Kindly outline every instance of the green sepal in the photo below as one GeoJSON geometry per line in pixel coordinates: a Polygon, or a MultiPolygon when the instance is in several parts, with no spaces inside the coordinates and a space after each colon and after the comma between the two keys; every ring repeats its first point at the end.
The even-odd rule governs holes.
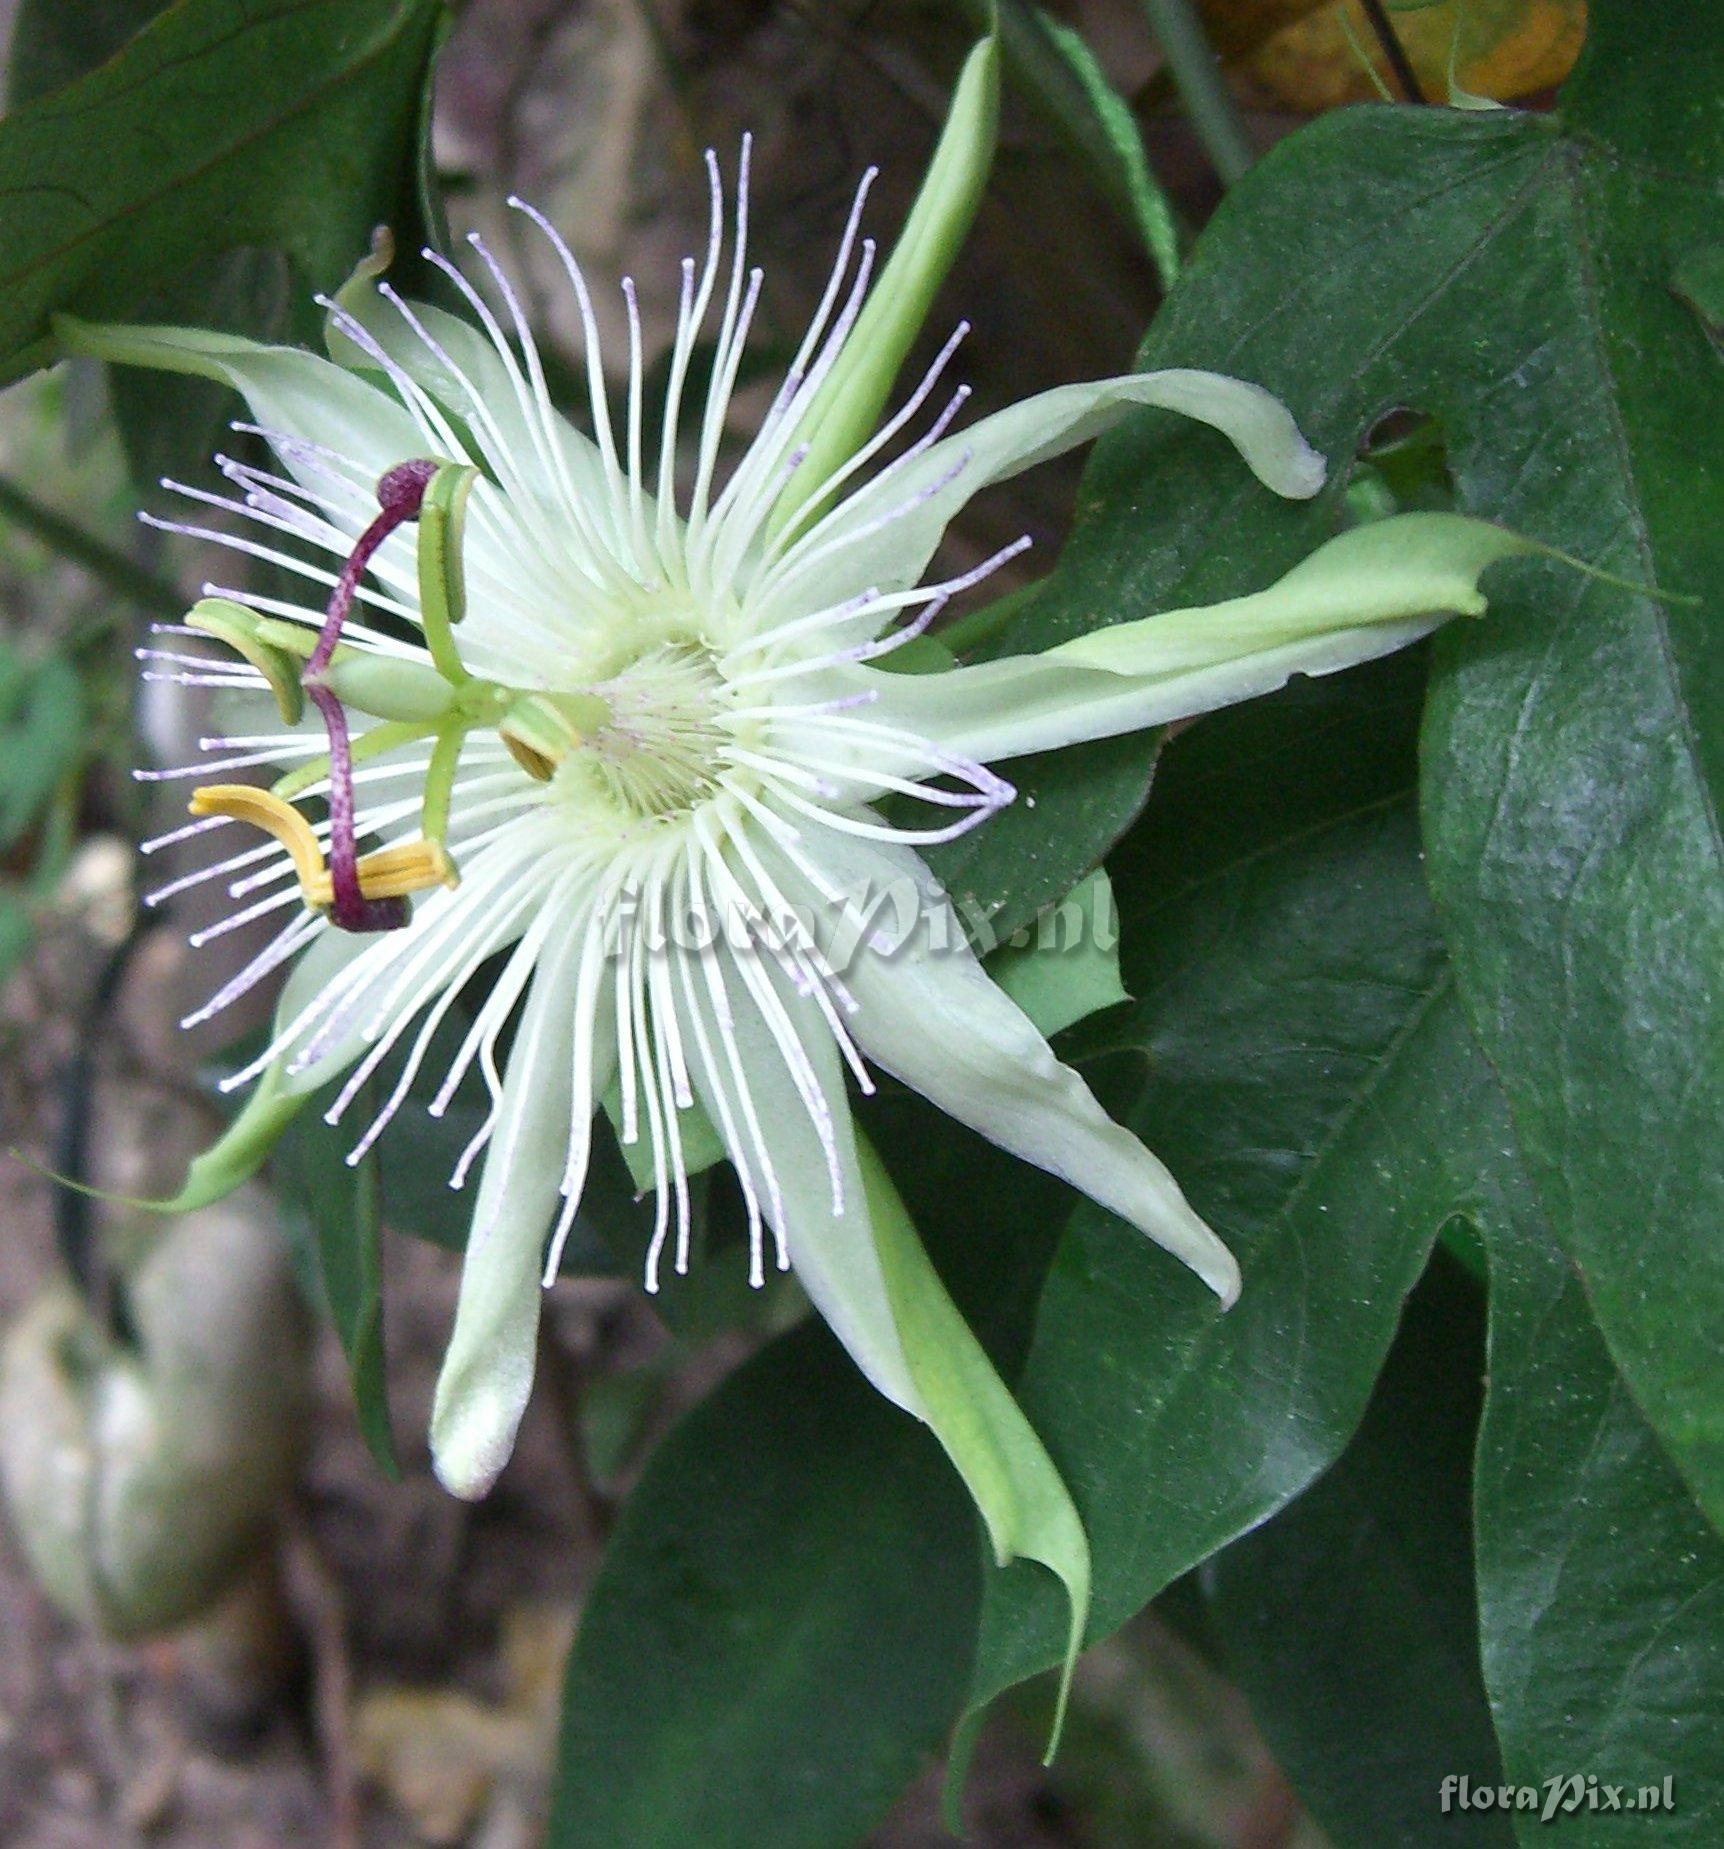
{"type": "Polygon", "coordinates": [[[769,535],[817,513],[820,489],[867,440],[876,427],[899,372],[958,253],[979,207],[997,144],[1000,95],[1000,56],[997,36],[990,34],[973,48],[958,79],[940,141],[893,253],[878,277],[838,359],[804,414],[797,438],[808,450],[769,519],[769,535]]]}
{"type": "Polygon", "coordinates": [[[1488,604],[1479,579],[1491,566],[1517,557],[1551,555],[1551,548],[1492,524],[1451,513],[1414,511],[1355,527],[1328,541],[1267,589],[1214,604],[1167,611],[1094,630],[1037,654],[998,657],[942,675],[898,677],[891,688],[895,723],[911,726],[945,749],[986,762],[1121,734],[1209,712],[1280,688],[1293,674],[1324,675],[1400,649],[1456,615],[1479,616],[1488,604]]]}
{"type": "Polygon", "coordinates": [[[296,726],[304,714],[304,695],[300,679],[300,663],[264,638],[257,613],[230,599],[209,596],[199,601],[186,616],[187,625],[231,648],[264,676],[284,724],[296,726]]]}
{"type": "Polygon", "coordinates": [[[1043,1444],[947,1292],[890,1177],[868,1140],[858,1132],[856,1147],[871,1229],[902,1349],[927,1422],[970,1491],[988,1531],[996,1563],[1002,1568],[1018,1557],[1045,1565],[1065,1586],[1070,1608],[1068,1642],[1045,1760],[1051,1762],[1060,1740],[1074,1669],[1088,1622],[1091,1575],[1089,1543],[1075,1504],[1043,1444]]]}
{"type": "Polygon", "coordinates": [[[183,1186],[173,1197],[150,1204],[165,1213],[188,1213],[222,1200],[257,1173],[311,1094],[291,1085],[281,1064],[269,1067],[258,1080],[241,1111],[214,1144],[191,1162],[183,1186]]]}
{"type": "MultiPolygon", "coordinates": [[[[181,1189],[169,1200],[146,1203],[165,1212],[187,1213],[222,1199],[259,1171],[306,1102],[350,1065],[366,1046],[358,1032],[348,1032],[311,1061],[295,1066],[293,1052],[284,1050],[262,1071],[239,1113],[212,1146],[192,1161],[181,1189]]],[[[314,940],[297,961],[277,1001],[270,1034],[278,1038],[302,1017],[308,1003],[374,941],[364,935],[331,931],[314,940]]]]}
{"type": "Polygon", "coordinates": [[[330,359],[347,370],[360,371],[375,367],[375,361],[342,330],[336,312],[340,310],[361,320],[374,294],[373,284],[393,265],[396,252],[393,232],[386,224],[374,227],[369,251],[355,266],[331,297],[331,306],[324,318],[324,345],[330,359]]]}
{"type": "MultiPolygon", "coordinates": [[[[728,1158],[727,1148],[704,1106],[698,1100],[678,1109],[676,1116],[683,1172],[690,1179],[728,1158]]],[[[615,1077],[602,1097],[602,1106],[612,1126],[635,1189],[643,1195],[657,1186],[650,1141],[638,1136],[630,1143],[622,1139],[623,1106],[621,1080],[615,1077]]]]}

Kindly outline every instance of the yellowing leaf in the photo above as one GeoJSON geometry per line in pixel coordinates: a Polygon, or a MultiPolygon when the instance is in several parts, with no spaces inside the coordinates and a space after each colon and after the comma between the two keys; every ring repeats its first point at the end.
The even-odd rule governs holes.
{"type": "MultiPolygon", "coordinates": [[[[1454,3],[1391,11],[1392,22],[1429,101],[1447,100],[1452,59],[1455,79],[1465,91],[1506,103],[1555,86],[1567,75],[1585,36],[1585,0],[1458,0],[1454,3]]],[[[1307,113],[1376,98],[1379,94],[1355,47],[1375,52],[1375,42],[1355,0],[1342,0],[1294,21],[1245,58],[1240,68],[1273,103],[1307,113]]],[[[1381,57],[1373,60],[1386,77],[1381,57]]]]}

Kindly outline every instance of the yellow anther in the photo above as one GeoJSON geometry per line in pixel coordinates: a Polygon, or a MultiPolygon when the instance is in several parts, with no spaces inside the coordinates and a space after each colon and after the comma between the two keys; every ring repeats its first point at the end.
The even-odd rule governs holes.
{"type": "MultiPolygon", "coordinates": [[[[362,896],[370,901],[404,897],[441,885],[452,888],[459,883],[459,876],[449,855],[439,842],[418,840],[382,849],[357,861],[357,870],[362,896]]],[[[322,871],[310,885],[301,884],[309,903],[322,910],[333,905],[332,879],[327,871],[322,871]]]]}
{"type": "Polygon", "coordinates": [[[323,852],[311,825],[297,809],[271,792],[249,785],[218,785],[196,788],[189,803],[190,814],[198,817],[220,815],[256,826],[275,837],[286,848],[293,861],[301,892],[309,897],[310,886],[320,878],[328,885],[323,852]]]}
{"type": "Polygon", "coordinates": [[[575,693],[567,694],[525,694],[514,700],[498,722],[498,731],[513,759],[537,781],[550,781],[558,765],[570,751],[605,728],[611,721],[611,710],[605,699],[595,694],[575,693]]]}
{"type": "MultiPolygon", "coordinates": [[[[223,815],[259,827],[279,840],[292,858],[302,898],[314,909],[327,911],[334,903],[332,880],[313,828],[296,808],[269,791],[246,785],[220,785],[195,790],[189,806],[193,816],[223,815]]],[[[362,897],[373,900],[403,897],[441,885],[453,888],[458,882],[458,872],[441,842],[419,840],[386,847],[358,860],[357,871],[362,897]]]]}

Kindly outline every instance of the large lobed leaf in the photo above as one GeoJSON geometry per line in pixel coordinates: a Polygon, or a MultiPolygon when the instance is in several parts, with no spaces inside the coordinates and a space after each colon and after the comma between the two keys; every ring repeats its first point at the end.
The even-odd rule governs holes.
{"type": "MultiPolygon", "coordinates": [[[[1724,1179],[1715,1130],[1724,1106],[1724,859],[1716,823],[1724,696],[1715,630],[1724,571],[1724,524],[1702,512],[1724,483],[1724,377],[1701,316],[1671,285],[1683,259],[1715,239],[1724,167],[1724,13],[1604,3],[1594,9],[1595,45],[1564,100],[1565,117],[1372,108],[1327,115],[1274,152],[1227,201],[1152,333],[1146,360],[1236,371],[1285,395],[1314,443],[1344,459],[1386,410],[1411,405],[1439,419],[1462,503],[1619,576],[1678,594],[1665,602],[1551,563],[1499,572],[1489,619],[1444,634],[1425,735],[1424,828],[1434,886],[1468,1016],[1504,1081],[1529,1166],[1556,1239],[1583,1268],[1600,1325],[1632,1389],[1715,1518],[1724,1512],[1724,1372],[1716,1367],[1716,1332],[1724,1306],[1724,1179]]],[[[1143,551],[1141,525],[1166,477],[1166,440],[1146,422],[1098,452],[1087,519],[1059,576],[1059,608],[1077,627],[1161,596],[1165,562],[1143,551]]],[[[1263,510],[1243,498],[1214,550],[1249,555],[1264,578],[1323,532],[1324,508],[1263,510]]]]}
{"type": "Polygon", "coordinates": [[[1360,1432],[1335,1469],[1277,1519],[1222,1554],[1204,1576],[1227,1652],[1286,1771],[1339,1845],[1545,1842],[1554,1821],[1587,1844],[1713,1841],[1724,1816],[1724,1759],[1714,1722],[1724,1696],[1724,1551],[1606,1353],[1577,1274],[1552,1243],[1527,1175],[1502,1089],[1463,1033],[1455,1054],[1472,1076],[1444,1116],[1442,1192],[1481,1231],[1490,1273],[1488,1357],[1480,1356],[1477,1293],[1433,1273],[1420,1288],[1360,1432]],[[1512,1809],[1462,1807],[1453,1781],[1464,1776],[1474,1794],[1504,1785],[1529,1794],[1512,1809]],[[1479,1420],[1480,1361],[1489,1385],[1479,1420]]]}

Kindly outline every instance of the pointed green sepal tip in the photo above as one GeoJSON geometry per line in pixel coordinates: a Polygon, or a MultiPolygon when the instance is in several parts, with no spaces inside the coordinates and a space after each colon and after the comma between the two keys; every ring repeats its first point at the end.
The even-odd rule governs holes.
{"type": "Polygon", "coordinates": [[[1067,1647],[1047,1752],[1050,1763],[1057,1749],[1067,1709],[1073,1672],[1088,1623],[1091,1585],[1090,1547],[1078,1511],[1048,1452],[945,1289],[893,1182],[868,1140],[858,1132],[856,1147],[873,1237],[904,1356],[921,1403],[920,1411],[961,1476],[983,1519],[997,1564],[1003,1568],[1020,1557],[1048,1567],[1065,1587],[1070,1613],[1067,1647]]]}
{"type": "Polygon", "coordinates": [[[254,1087],[243,1108],[214,1144],[191,1162],[182,1188],[172,1198],[150,1203],[156,1210],[172,1213],[188,1213],[222,1200],[257,1173],[311,1094],[306,1090],[293,1088],[279,1063],[268,1068],[254,1087]]]}
{"type": "Polygon", "coordinates": [[[957,81],[940,139],[897,244],[875,283],[835,365],[805,411],[796,439],[807,451],[769,519],[769,533],[815,517],[827,498],[822,490],[873,433],[903,364],[963,244],[981,202],[997,145],[1001,81],[999,40],[991,33],[972,49],[957,81]]]}
{"type": "Polygon", "coordinates": [[[363,312],[371,297],[374,283],[392,267],[396,253],[393,233],[387,225],[377,225],[373,231],[369,250],[335,291],[324,319],[324,342],[327,353],[333,361],[351,370],[360,370],[375,366],[375,360],[354,342],[342,329],[339,310],[363,320],[363,312]]]}
{"type": "Polygon", "coordinates": [[[168,1197],[135,1196],[97,1187],[53,1170],[15,1146],[8,1152],[23,1165],[62,1188],[99,1201],[139,1211],[172,1215],[191,1213],[221,1201],[255,1175],[310,1094],[292,1089],[274,1066],[262,1077],[243,1109],[214,1144],[191,1162],[180,1190],[168,1197]]]}

